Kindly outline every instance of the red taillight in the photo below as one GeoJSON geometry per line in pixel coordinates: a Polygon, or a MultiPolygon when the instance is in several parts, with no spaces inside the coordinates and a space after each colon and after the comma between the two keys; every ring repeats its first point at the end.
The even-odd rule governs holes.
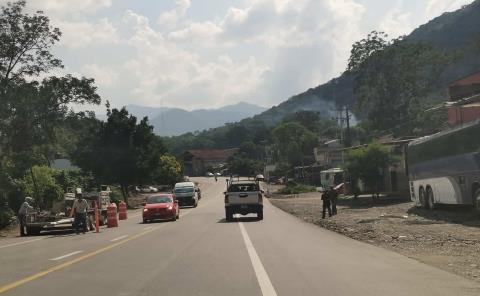
{"type": "Polygon", "coordinates": [[[261,193],[259,193],[258,196],[258,202],[261,203],[263,202],[263,197],[261,193]]]}
{"type": "Polygon", "coordinates": [[[224,203],[225,201],[225,203],[229,203],[229,200],[228,195],[225,195],[224,203]]]}

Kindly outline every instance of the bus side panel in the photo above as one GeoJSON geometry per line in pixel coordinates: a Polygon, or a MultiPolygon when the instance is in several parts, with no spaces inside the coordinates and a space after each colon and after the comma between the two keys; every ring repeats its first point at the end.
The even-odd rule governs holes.
{"type": "Polygon", "coordinates": [[[471,200],[462,200],[462,192],[460,187],[456,181],[454,177],[441,177],[437,178],[431,178],[418,180],[413,182],[414,189],[415,195],[415,199],[412,195],[412,199],[418,207],[420,205],[419,196],[419,192],[421,187],[426,191],[428,187],[432,188],[433,193],[434,197],[436,203],[447,204],[469,204],[471,200]]]}

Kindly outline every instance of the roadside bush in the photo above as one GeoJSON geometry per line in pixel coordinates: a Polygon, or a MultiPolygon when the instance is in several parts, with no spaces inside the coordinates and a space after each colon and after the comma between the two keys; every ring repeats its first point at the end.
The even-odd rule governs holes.
{"type": "Polygon", "coordinates": [[[13,211],[11,209],[3,207],[0,207],[0,229],[4,227],[9,225],[15,216],[13,211]]]}
{"type": "Polygon", "coordinates": [[[296,194],[303,193],[314,192],[316,191],[316,187],[303,184],[300,184],[294,181],[288,181],[285,187],[278,192],[281,194],[296,194]]]}

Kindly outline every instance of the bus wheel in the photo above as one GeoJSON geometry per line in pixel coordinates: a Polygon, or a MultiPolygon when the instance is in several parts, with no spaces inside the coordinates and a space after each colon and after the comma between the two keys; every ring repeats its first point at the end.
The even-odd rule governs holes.
{"type": "Polygon", "coordinates": [[[480,189],[477,189],[474,194],[474,207],[476,211],[480,214],[480,189]]]}
{"type": "Polygon", "coordinates": [[[426,208],[427,208],[426,204],[425,195],[425,191],[423,187],[420,187],[419,192],[419,199],[421,207],[426,208]]]}
{"type": "Polygon", "coordinates": [[[435,209],[435,204],[434,195],[432,190],[429,186],[427,189],[427,205],[428,209],[433,210],[435,209]]]}

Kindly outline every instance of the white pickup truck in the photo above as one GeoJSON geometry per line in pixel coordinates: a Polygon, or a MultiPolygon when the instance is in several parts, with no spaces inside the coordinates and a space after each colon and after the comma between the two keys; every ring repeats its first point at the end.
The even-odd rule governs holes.
{"type": "Polygon", "coordinates": [[[263,220],[263,192],[260,188],[258,181],[246,180],[227,180],[227,191],[224,192],[225,198],[225,203],[226,221],[233,221],[233,215],[237,213],[244,215],[251,213],[256,213],[259,220],[263,220]]]}

